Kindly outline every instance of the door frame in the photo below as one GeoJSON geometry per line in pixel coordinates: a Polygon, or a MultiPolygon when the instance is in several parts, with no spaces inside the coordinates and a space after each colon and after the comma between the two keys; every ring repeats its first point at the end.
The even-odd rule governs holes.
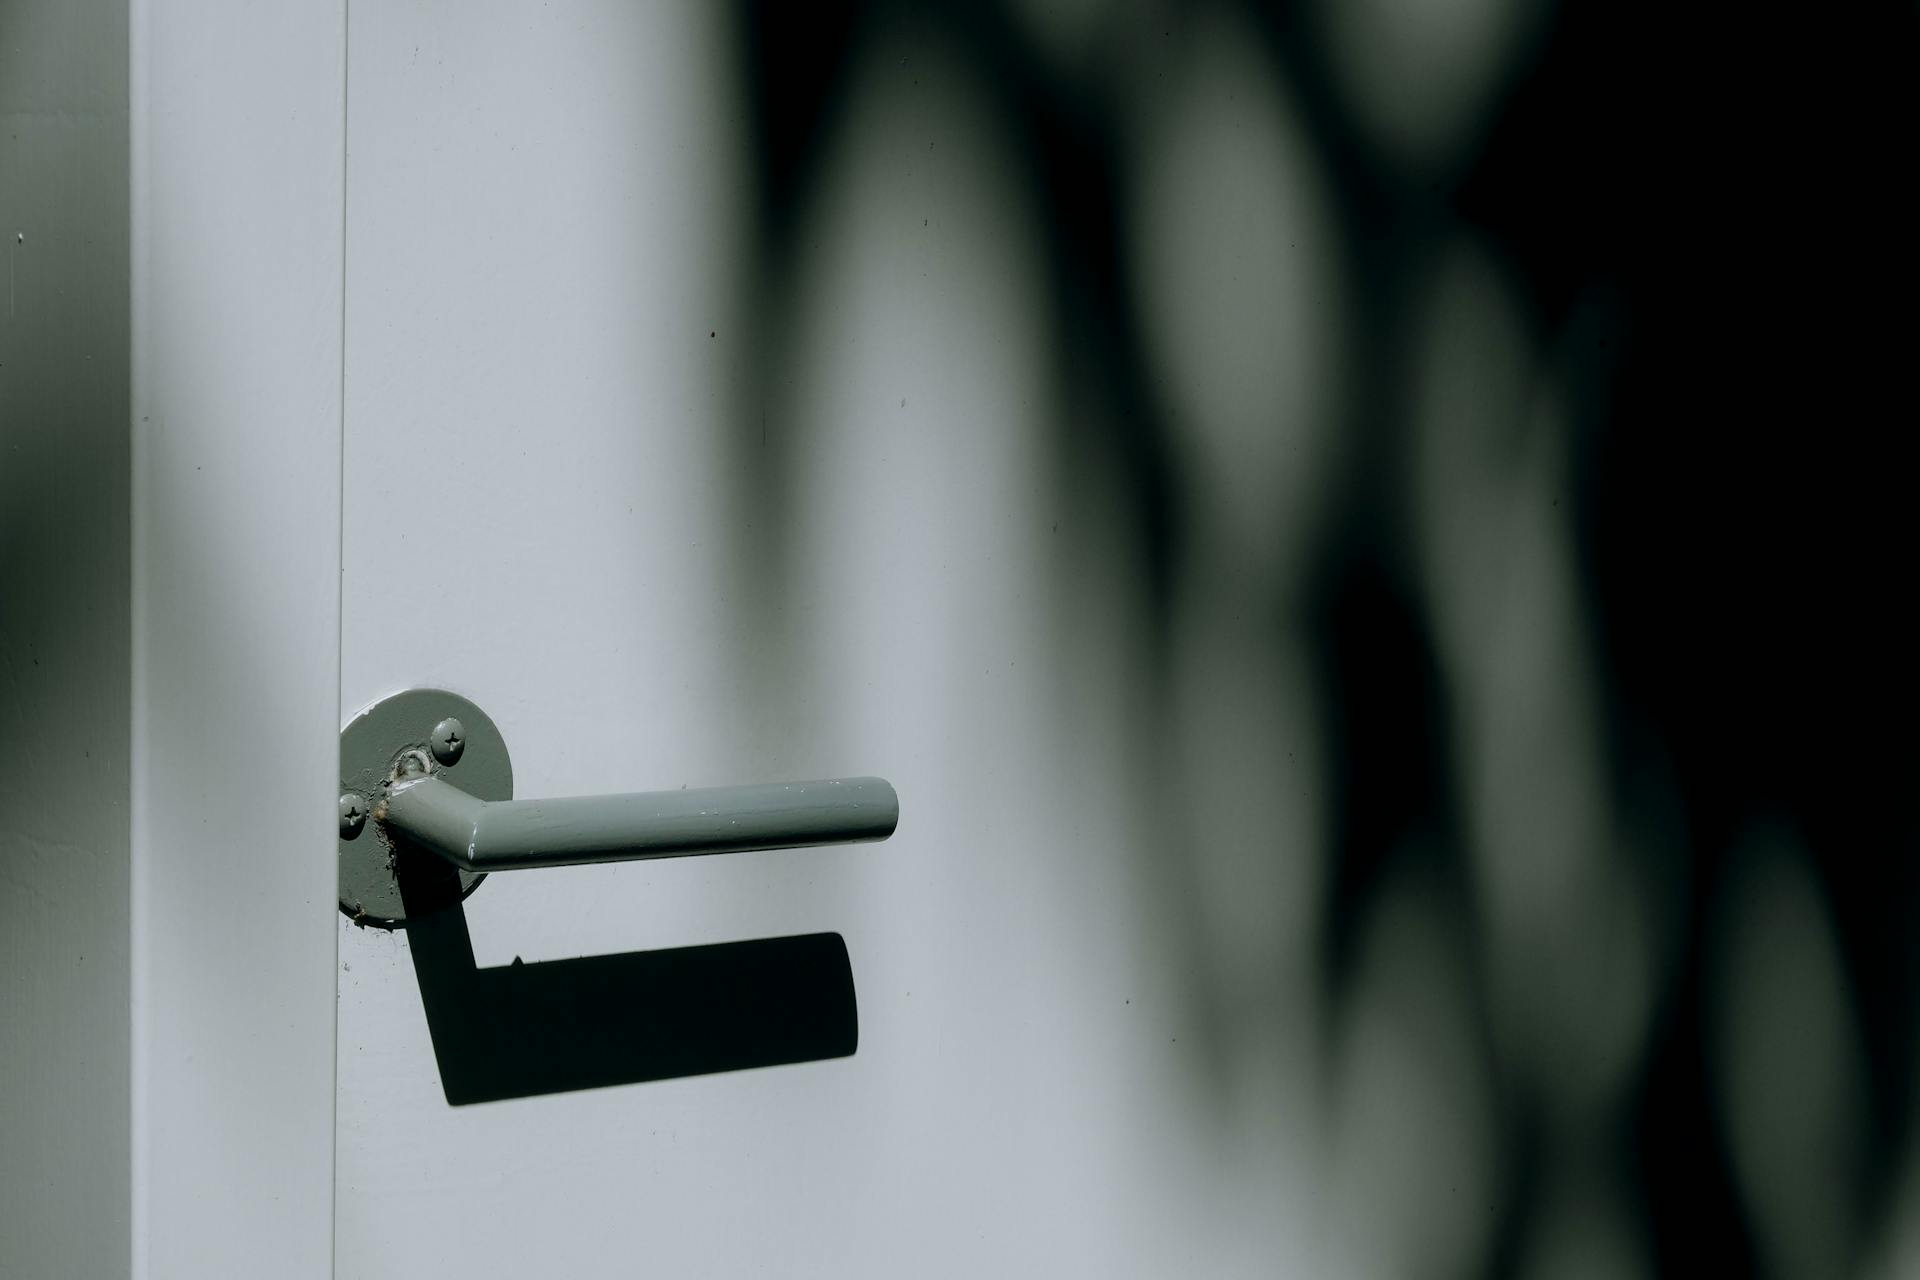
{"type": "Polygon", "coordinates": [[[269,6],[131,0],[129,18],[132,513],[131,962],[132,1275],[138,1278],[263,1274],[304,1280],[332,1276],[336,918],[334,877],[339,699],[346,0],[297,0],[269,6]]]}

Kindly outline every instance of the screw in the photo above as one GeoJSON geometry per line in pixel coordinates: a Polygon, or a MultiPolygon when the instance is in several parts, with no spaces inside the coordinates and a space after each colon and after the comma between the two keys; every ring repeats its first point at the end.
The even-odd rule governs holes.
{"type": "Polygon", "coordinates": [[[362,797],[354,793],[343,793],[339,799],[339,834],[342,839],[350,840],[356,838],[363,828],[367,814],[366,804],[362,797]]]}
{"type": "Polygon", "coordinates": [[[466,737],[462,723],[456,718],[449,717],[440,721],[435,727],[431,739],[431,747],[435,759],[443,765],[451,766],[460,758],[466,744],[466,737]]]}

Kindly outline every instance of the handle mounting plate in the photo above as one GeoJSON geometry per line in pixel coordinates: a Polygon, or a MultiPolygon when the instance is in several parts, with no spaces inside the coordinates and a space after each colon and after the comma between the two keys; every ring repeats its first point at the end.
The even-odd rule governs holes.
{"type": "MultiPolygon", "coordinates": [[[[359,796],[367,813],[376,813],[399,769],[423,770],[441,776],[482,801],[512,799],[512,768],[505,742],[492,720],[475,704],[460,695],[437,689],[411,689],[379,700],[351,719],[342,731],[340,765],[341,796],[359,796]],[[448,751],[435,751],[434,731],[451,717],[465,730],[465,743],[450,765],[441,761],[448,751]]],[[[396,844],[384,823],[369,820],[350,836],[344,823],[339,844],[338,896],[341,911],[357,924],[386,928],[403,926],[409,916],[394,872],[402,858],[426,859],[437,875],[458,876],[457,896],[464,899],[486,876],[457,870],[428,853],[396,844]]]]}

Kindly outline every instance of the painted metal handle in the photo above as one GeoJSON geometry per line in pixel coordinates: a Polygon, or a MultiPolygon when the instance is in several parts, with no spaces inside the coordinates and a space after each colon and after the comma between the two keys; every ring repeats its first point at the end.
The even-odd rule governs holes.
{"type": "Polygon", "coordinates": [[[485,801],[436,776],[395,783],[373,817],[465,871],[481,872],[771,849],[887,839],[898,824],[898,799],[890,783],[875,777],[553,799],[485,801]]]}

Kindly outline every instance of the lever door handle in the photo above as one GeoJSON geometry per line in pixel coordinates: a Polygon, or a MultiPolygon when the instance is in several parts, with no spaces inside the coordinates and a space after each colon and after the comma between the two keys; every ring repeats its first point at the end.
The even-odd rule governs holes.
{"type": "MultiPolygon", "coordinates": [[[[900,806],[892,785],[876,777],[548,799],[512,799],[512,771],[504,740],[490,718],[466,698],[440,690],[414,689],[383,699],[350,722],[342,734],[339,899],[342,910],[358,923],[390,927],[405,923],[410,913],[399,880],[409,874],[418,890],[421,872],[413,851],[422,849],[448,864],[433,879],[445,882],[449,892],[426,895],[436,906],[458,900],[494,871],[884,840],[895,830],[900,806]]],[[[412,915],[421,914],[422,894],[414,893],[412,915]]]]}
{"type": "Polygon", "coordinates": [[[437,777],[425,776],[395,783],[372,817],[467,872],[484,872],[884,840],[897,826],[899,801],[888,782],[872,777],[552,799],[484,801],[437,777]]]}

